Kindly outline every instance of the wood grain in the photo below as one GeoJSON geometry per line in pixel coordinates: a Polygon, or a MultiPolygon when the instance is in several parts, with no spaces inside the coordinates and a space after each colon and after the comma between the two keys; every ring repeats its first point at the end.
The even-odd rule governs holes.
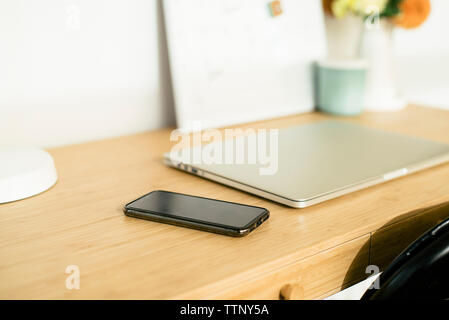
{"type": "Polygon", "coordinates": [[[224,291],[214,298],[233,299],[278,299],[281,297],[286,300],[311,299],[319,297],[323,292],[327,292],[344,287],[349,284],[352,284],[366,277],[365,269],[369,264],[369,258],[370,248],[369,243],[370,235],[368,234],[317,254],[290,264],[277,270],[273,271],[254,279],[249,279],[240,285],[224,291]],[[347,277],[348,271],[352,276],[347,277]],[[357,257],[357,263],[353,263],[357,257]]]}
{"type": "MultiPolygon", "coordinates": [[[[0,298],[23,298],[42,299],[55,298],[72,299],[91,298],[122,299],[204,298],[218,296],[223,292],[307,258],[326,252],[333,248],[376,231],[381,228],[411,216],[418,210],[449,201],[449,165],[443,165],[338,198],[304,209],[292,209],[167,167],[162,164],[162,154],[168,151],[173,143],[169,141],[170,129],[53,149],[49,151],[54,157],[60,179],[51,190],[40,195],[21,201],[0,205],[0,298]],[[156,188],[266,207],[271,211],[271,218],[252,234],[243,238],[233,238],[126,217],[121,210],[124,204],[156,188]],[[77,265],[80,269],[80,290],[68,290],[65,286],[67,265],[77,265]]],[[[406,110],[395,113],[365,113],[358,117],[341,119],[381,129],[442,141],[449,142],[449,111],[409,106],[406,110]]],[[[274,128],[331,118],[318,112],[245,125],[256,128],[274,128]]],[[[335,271],[343,284],[346,263],[340,269],[335,271]]],[[[312,296],[319,296],[321,290],[317,290],[312,296]]]]}

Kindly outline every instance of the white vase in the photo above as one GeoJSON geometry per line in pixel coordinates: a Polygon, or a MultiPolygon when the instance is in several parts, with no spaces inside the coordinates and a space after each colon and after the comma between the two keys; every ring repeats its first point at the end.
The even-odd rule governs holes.
{"type": "Polygon", "coordinates": [[[327,41],[327,58],[334,61],[348,60],[357,59],[359,56],[359,51],[360,41],[363,29],[363,19],[362,17],[349,14],[344,17],[339,19],[327,14],[325,16],[326,35],[327,41]]]}
{"type": "Polygon", "coordinates": [[[396,111],[402,109],[406,106],[405,100],[398,94],[393,51],[393,24],[387,20],[382,19],[373,25],[366,23],[364,27],[360,45],[360,56],[368,61],[369,66],[366,84],[364,109],[371,111],[396,111]]]}

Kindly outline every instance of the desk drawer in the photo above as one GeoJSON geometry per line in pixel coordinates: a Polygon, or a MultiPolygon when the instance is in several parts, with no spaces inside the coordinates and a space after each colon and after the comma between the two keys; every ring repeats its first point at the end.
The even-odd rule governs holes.
{"type": "Polygon", "coordinates": [[[376,265],[382,270],[386,268],[403,250],[427,231],[449,217],[449,202],[441,205],[436,206],[425,209],[420,213],[381,229],[372,234],[371,263],[369,264],[376,265]]]}
{"type": "Polygon", "coordinates": [[[287,299],[312,299],[320,297],[331,291],[359,280],[365,277],[365,270],[369,260],[369,244],[370,236],[366,235],[338,246],[319,253],[315,255],[293,263],[282,268],[266,274],[255,279],[250,280],[238,286],[220,293],[215,299],[279,299],[281,290],[287,299]]]}

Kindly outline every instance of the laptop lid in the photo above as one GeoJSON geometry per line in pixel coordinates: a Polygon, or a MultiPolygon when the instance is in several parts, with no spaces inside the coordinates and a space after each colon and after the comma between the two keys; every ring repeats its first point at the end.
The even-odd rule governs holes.
{"type": "MultiPolygon", "coordinates": [[[[296,205],[283,201],[278,201],[286,204],[302,207],[388,180],[449,160],[449,145],[424,139],[383,131],[339,121],[328,120],[309,124],[279,129],[277,133],[277,141],[263,150],[256,150],[258,155],[265,153],[265,158],[255,162],[247,161],[237,163],[238,146],[243,147],[245,158],[250,154],[251,136],[232,139],[233,147],[226,146],[226,141],[218,143],[222,151],[222,162],[201,161],[193,161],[193,155],[197,150],[191,149],[191,159],[182,159],[175,153],[167,154],[168,158],[176,164],[187,164],[189,168],[195,168],[197,174],[216,180],[212,176],[219,177],[222,183],[261,195],[259,191],[277,196],[271,199],[277,201],[276,197],[301,204],[296,205]],[[226,161],[226,148],[234,151],[234,162],[226,161]]],[[[255,141],[263,140],[258,132],[255,141]]],[[[203,148],[201,155],[206,155],[208,150],[203,148]]],[[[271,138],[264,136],[267,143],[271,138]]],[[[264,135],[270,135],[267,130],[264,135]]]]}

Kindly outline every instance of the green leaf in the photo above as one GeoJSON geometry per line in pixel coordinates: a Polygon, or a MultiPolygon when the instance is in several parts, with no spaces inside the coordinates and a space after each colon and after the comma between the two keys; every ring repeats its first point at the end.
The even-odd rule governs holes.
{"type": "Polygon", "coordinates": [[[381,12],[380,17],[392,17],[398,15],[400,12],[399,5],[402,0],[389,0],[384,10],[381,12]]]}

